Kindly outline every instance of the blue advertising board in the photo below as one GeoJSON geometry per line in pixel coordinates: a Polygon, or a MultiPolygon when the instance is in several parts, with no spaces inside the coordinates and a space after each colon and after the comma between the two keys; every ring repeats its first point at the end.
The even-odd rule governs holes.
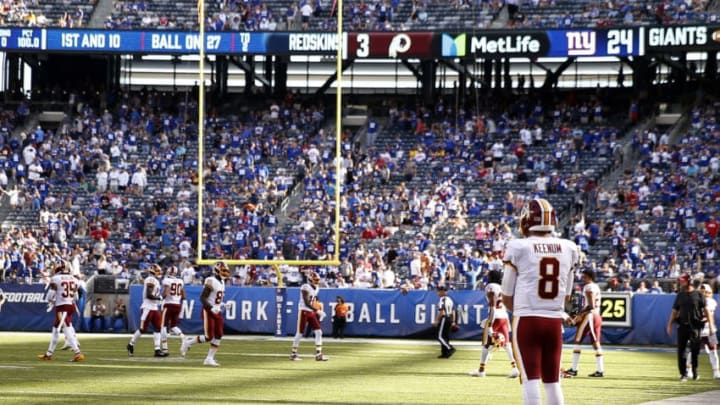
{"type": "MultiPolygon", "coordinates": [[[[331,289],[321,289],[319,296],[325,307],[325,311],[330,315],[338,295],[343,296],[350,309],[347,320],[346,336],[401,337],[429,337],[437,310],[438,297],[433,291],[410,291],[406,296],[395,290],[331,289]]],[[[279,290],[268,288],[248,288],[228,287],[226,295],[229,304],[225,324],[227,333],[257,333],[281,335],[291,335],[295,333],[297,322],[297,303],[300,293],[298,287],[279,290]]],[[[638,344],[669,345],[674,343],[676,335],[668,336],[664,330],[675,298],[675,294],[639,294],[632,297],[631,327],[604,327],[602,341],[611,344],[638,344]]],[[[456,304],[460,330],[452,336],[456,339],[480,339],[482,335],[481,321],[487,317],[487,306],[484,294],[473,291],[450,291],[450,295],[456,304]]],[[[202,333],[199,298],[200,286],[189,286],[187,290],[187,300],[183,305],[180,326],[185,333],[202,333]]],[[[139,324],[141,286],[132,286],[130,299],[131,309],[129,316],[131,329],[139,324]]],[[[576,328],[565,328],[564,338],[567,343],[572,342],[576,328]]],[[[322,323],[324,334],[330,334],[333,328],[329,318],[322,323]]],[[[716,320],[720,323],[720,313],[716,313],[716,320]]]]}
{"type": "MultiPolygon", "coordinates": [[[[430,291],[410,291],[406,296],[394,290],[334,289],[322,289],[318,295],[330,315],[338,295],[342,295],[350,308],[345,336],[398,337],[432,337],[432,323],[437,312],[438,295],[430,291]]],[[[297,302],[301,293],[298,288],[281,289],[228,287],[226,295],[225,329],[228,334],[263,334],[281,336],[294,335],[297,323],[297,302]]],[[[637,294],[632,296],[631,327],[603,327],[602,343],[629,345],[673,345],[677,339],[675,332],[669,337],[664,331],[675,298],[674,294],[637,294]]],[[[46,310],[44,285],[0,284],[0,330],[15,331],[50,331],[54,315],[46,310]]],[[[460,329],[452,338],[479,340],[482,334],[481,321],[487,317],[486,301],[483,293],[471,291],[450,291],[450,295],[456,304],[460,329]]],[[[202,334],[199,298],[202,286],[189,286],[181,315],[180,327],[187,334],[202,334]]],[[[128,316],[131,331],[139,326],[142,286],[131,286],[128,316]]],[[[564,334],[565,343],[571,343],[576,328],[566,328],[564,334]]],[[[329,335],[333,328],[329,317],[322,322],[324,334],[329,335]]],[[[720,323],[720,312],[716,312],[716,323],[720,323]]]]}
{"type": "MultiPolygon", "coordinates": [[[[199,50],[199,36],[198,32],[176,31],[128,31],[69,29],[7,28],[0,30],[0,50],[76,52],[174,54],[197,54],[199,50]]],[[[256,32],[206,32],[204,41],[206,54],[265,54],[265,33],[256,32]]]]}
{"type": "Polygon", "coordinates": [[[25,331],[50,331],[52,327],[54,312],[47,312],[47,303],[45,297],[45,287],[41,284],[26,285],[20,284],[0,284],[0,330],[25,331]]]}

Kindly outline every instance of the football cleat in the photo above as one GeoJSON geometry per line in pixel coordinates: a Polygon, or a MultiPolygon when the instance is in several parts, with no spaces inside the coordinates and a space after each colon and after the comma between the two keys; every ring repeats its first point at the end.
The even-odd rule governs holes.
{"type": "Polygon", "coordinates": [[[518,369],[517,367],[513,367],[511,370],[510,375],[509,373],[508,378],[515,378],[519,377],[520,374],[518,369]]]}
{"type": "Polygon", "coordinates": [[[154,355],[154,357],[168,357],[168,353],[158,349],[159,350],[155,350],[154,355]]]}
{"type": "Polygon", "coordinates": [[[469,372],[469,375],[475,377],[485,377],[486,375],[485,371],[476,370],[472,370],[474,371],[469,372]]]}
{"type": "Polygon", "coordinates": [[[699,380],[700,378],[699,374],[696,373],[694,374],[692,379],[695,381],[699,380]]]}
{"type": "Polygon", "coordinates": [[[85,357],[83,353],[76,353],[71,361],[72,362],[81,362],[85,360],[85,357]]]}
{"type": "Polygon", "coordinates": [[[688,380],[687,376],[681,376],[680,380],[678,381],[683,382],[687,382],[688,380]]]}
{"type": "Polygon", "coordinates": [[[70,349],[71,347],[71,345],[70,345],[66,343],[67,344],[64,344],[61,348],[61,350],[65,351],[66,350],[70,349]]]}
{"type": "Polygon", "coordinates": [[[290,360],[293,361],[300,361],[303,359],[298,356],[298,355],[293,353],[293,354],[290,355],[290,360]]]}
{"type": "Polygon", "coordinates": [[[192,338],[188,338],[188,339],[183,340],[181,347],[180,352],[181,357],[185,357],[190,347],[190,344],[189,344],[192,338]]]}
{"type": "Polygon", "coordinates": [[[45,353],[37,356],[40,360],[49,361],[53,360],[53,359],[52,355],[49,355],[45,353]]]}
{"type": "Polygon", "coordinates": [[[211,358],[206,358],[204,361],[203,365],[208,366],[215,367],[219,367],[220,365],[215,359],[211,358]]]}
{"type": "Polygon", "coordinates": [[[134,345],[130,344],[127,344],[126,348],[129,357],[133,357],[134,355],[134,345]]]}
{"type": "Polygon", "coordinates": [[[595,377],[600,378],[604,377],[604,373],[602,372],[597,371],[593,373],[588,375],[590,377],[595,377]]]}
{"type": "Polygon", "coordinates": [[[322,354],[318,354],[315,356],[315,360],[318,361],[328,361],[329,359],[330,358],[322,354]]]}
{"type": "Polygon", "coordinates": [[[715,371],[713,375],[713,378],[716,379],[720,379],[720,372],[716,371],[715,371]]]}
{"type": "Polygon", "coordinates": [[[578,374],[577,370],[571,369],[567,369],[569,370],[565,370],[565,373],[573,377],[577,376],[578,374]]]}

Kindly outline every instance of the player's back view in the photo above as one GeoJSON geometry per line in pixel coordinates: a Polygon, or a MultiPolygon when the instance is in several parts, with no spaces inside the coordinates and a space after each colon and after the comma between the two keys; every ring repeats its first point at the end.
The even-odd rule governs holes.
{"type": "Polygon", "coordinates": [[[562,346],[562,322],[565,304],[569,301],[574,279],[573,269],[579,261],[579,250],[574,242],[552,236],[557,221],[552,205],[544,199],[535,198],[523,208],[519,222],[523,238],[510,241],[507,245],[504,257],[505,268],[502,288],[504,292],[503,299],[506,306],[513,314],[513,342],[523,385],[524,404],[541,404],[540,379],[544,382],[548,404],[563,404],[564,400],[559,381],[562,346]]]}

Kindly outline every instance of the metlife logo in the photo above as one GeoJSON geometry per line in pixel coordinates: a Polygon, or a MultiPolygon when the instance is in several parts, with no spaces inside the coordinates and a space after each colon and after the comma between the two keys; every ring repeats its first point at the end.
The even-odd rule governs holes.
{"type": "Polygon", "coordinates": [[[546,56],[550,48],[550,44],[547,35],[543,33],[531,32],[533,33],[520,33],[516,34],[496,33],[471,37],[469,43],[469,53],[475,56],[491,57],[520,56],[531,57],[546,56]]]}
{"type": "Polygon", "coordinates": [[[466,34],[461,34],[454,37],[451,35],[443,33],[441,42],[441,55],[444,57],[464,57],[466,54],[466,41],[467,37],[466,34]]]}

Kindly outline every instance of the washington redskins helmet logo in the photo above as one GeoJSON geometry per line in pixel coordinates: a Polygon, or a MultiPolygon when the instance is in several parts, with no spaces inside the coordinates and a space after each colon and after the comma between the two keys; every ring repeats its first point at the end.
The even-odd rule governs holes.
{"type": "Polygon", "coordinates": [[[54,268],[54,273],[57,274],[70,274],[71,272],[71,267],[70,263],[65,260],[62,260],[58,262],[54,268]]]}
{"type": "Polygon", "coordinates": [[[536,198],[529,201],[523,208],[520,215],[519,222],[520,232],[526,237],[531,231],[546,232],[550,232],[555,231],[557,223],[556,213],[552,205],[546,199],[540,198],[536,198]]]}
{"type": "Polygon", "coordinates": [[[151,270],[152,274],[156,277],[162,277],[163,273],[163,272],[162,268],[158,265],[157,264],[153,264],[151,268],[151,270]]]}
{"type": "Polygon", "coordinates": [[[213,270],[214,274],[222,279],[226,279],[230,277],[230,271],[226,264],[223,262],[218,262],[214,265],[213,270]]]}
{"type": "Polygon", "coordinates": [[[320,276],[315,272],[314,271],[310,271],[307,277],[309,282],[313,285],[317,286],[320,284],[321,280],[320,276]]]}
{"type": "Polygon", "coordinates": [[[178,275],[178,270],[176,266],[168,266],[166,270],[166,275],[172,277],[174,277],[178,275]]]}

